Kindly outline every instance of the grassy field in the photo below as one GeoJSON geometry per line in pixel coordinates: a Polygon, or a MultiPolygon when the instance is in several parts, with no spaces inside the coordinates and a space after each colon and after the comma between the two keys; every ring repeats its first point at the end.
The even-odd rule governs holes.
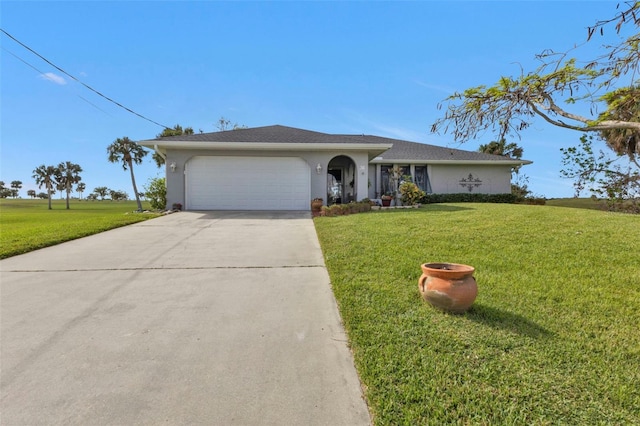
{"type": "Polygon", "coordinates": [[[640,424],[640,216],[562,207],[482,204],[442,204],[413,209],[314,219],[335,293],[367,398],[376,425],[455,424],[640,424]],[[421,262],[452,262],[474,265],[480,293],[470,312],[460,315],[445,314],[422,301],[418,289],[421,262]]]}
{"type": "MultiPolygon", "coordinates": [[[[70,210],[66,210],[65,200],[52,200],[52,210],[48,210],[48,204],[47,200],[0,199],[0,259],[85,236],[148,219],[158,215],[147,213],[135,213],[137,206],[135,201],[120,202],[102,201],[89,202],[85,201],[71,200],[70,210]]],[[[149,208],[148,203],[144,203],[143,208],[149,208]]]]}
{"type": "Polygon", "coordinates": [[[546,201],[546,206],[566,207],[587,209],[600,210],[607,210],[606,201],[604,200],[599,201],[588,198],[560,198],[556,199],[550,199],[546,201]]]}

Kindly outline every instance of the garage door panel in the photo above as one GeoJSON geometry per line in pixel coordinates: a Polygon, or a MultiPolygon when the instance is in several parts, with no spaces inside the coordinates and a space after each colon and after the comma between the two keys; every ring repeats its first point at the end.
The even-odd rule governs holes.
{"type": "Polygon", "coordinates": [[[196,210],[308,210],[310,197],[310,169],[305,161],[297,157],[279,157],[197,156],[188,161],[186,169],[186,187],[187,209],[196,210]]]}

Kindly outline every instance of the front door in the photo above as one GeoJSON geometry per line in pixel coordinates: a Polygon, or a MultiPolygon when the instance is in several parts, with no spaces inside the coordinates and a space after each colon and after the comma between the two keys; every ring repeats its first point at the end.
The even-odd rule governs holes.
{"type": "Polygon", "coordinates": [[[327,188],[328,192],[327,196],[328,204],[341,204],[343,197],[343,168],[329,168],[327,176],[327,188]]]}

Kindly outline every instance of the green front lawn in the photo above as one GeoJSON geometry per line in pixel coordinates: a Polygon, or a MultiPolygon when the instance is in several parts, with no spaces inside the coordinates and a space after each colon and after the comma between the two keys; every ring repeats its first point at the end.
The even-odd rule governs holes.
{"type": "MultiPolygon", "coordinates": [[[[157,214],[143,213],[135,213],[137,206],[135,201],[118,202],[104,201],[85,201],[71,200],[70,210],[66,210],[66,202],[62,200],[52,200],[52,210],[48,210],[48,204],[47,200],[0,199],[0,259],[23,253],[122,226],[145,220],[157,216],[157,214]]],[[[149,208],[148,203],[143,203],[143,208],[149,208]]]]}
{"type": "Polygon", "coordinates": [[[485,204],[438,204],[411,210],[399,210],[314,219],[334,290],[374,420],[377,425],[406,424],[640,424],[640,216],[559,207],[485,204]],[[480,293],[470,312],[460,315],[444,314],[422,301],[418,288],[421,262],[450,262],[474,265],[480,293]]]}

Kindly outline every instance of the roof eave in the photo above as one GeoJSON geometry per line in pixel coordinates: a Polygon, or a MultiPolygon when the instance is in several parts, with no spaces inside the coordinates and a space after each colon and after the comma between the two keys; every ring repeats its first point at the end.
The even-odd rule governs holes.
{"type": "Polygon", "coordinates": [[[351,143],[301,143],[261,142],[236,142],[170,141],[146,140],[137,142],[139,145],[161,151],[166,152],[167,149],[181,149],[194,150],[199,149],[219,151],[222,150],[245,150],[249,151],[262,150],[289,151],[367,151],[372,158],[386,151],[392,147],[392,144],[373,144],[351,143]]]}
{"type": "Polygon", "coordinates": [[[532,164],[534,162],[527,160],[447,160],[425,159],[395,159],[375,158],[370,162],[373,164],[387,164],[392,163],[415,164],[439,164],[462,165],[494,165],[517,166],[532,164]]]}

